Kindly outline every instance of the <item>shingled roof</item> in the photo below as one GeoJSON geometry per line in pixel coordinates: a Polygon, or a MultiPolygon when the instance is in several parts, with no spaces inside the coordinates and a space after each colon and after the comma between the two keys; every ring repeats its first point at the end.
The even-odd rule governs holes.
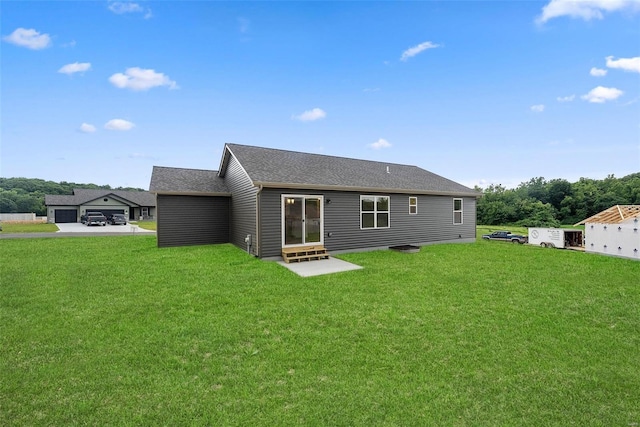
{"type": "Polygon", "coordinates": [[[611,224],[617,224],[635,218],[640,218],[640,205],[615,205],[574,225],[582,225],[588,223],[611,224]]]}
{"type": "Polygon", "coordinates": [[[161,194],[186,194],[231,195],[223,179],[218,176],[218,171],[154,166],[150,184],[150,192],[161,194]]]}
{"type": "Polygon", "coordinates": [[[73,189],[73,195],[45,195],[45,205],[50,206],[70,206],[81,205],[97,199],[112,195],[125,200],[129,202],[133,205],[146,206],[155,206],[156,204],[154,195],[145,191],[130,191],[102,189],[73,189]]]}
{"type": "Polygon", "coordinates": [[[435,194],[480,197],[480,193],[458,183],[415,166],[347,158],[325,155],[304,153],[284,150],[234,144],[226,144],[221,162],[219,176],[224,177],[231,154],[237,159],[256,186],[290,188],[329,189],[351,191],[397,192],[416,194],[435,194]]]}

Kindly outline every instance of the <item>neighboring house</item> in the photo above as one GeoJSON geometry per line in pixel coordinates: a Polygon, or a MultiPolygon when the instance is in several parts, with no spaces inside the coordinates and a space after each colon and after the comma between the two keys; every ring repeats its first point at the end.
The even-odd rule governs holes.
{"type": "Polygon", "coordinates": [[[467,187],[417,167],[412,166],[296,152],[227,143],[224,148],[218,171],[198,170],[154,166],[149,190],[157,196],[157,237],[159,247],[229,242],[259,257],[278,257],[284,248],[309,245],[322,245],[330,251],[349,251],[373,249],[405,244],[420,245],[443,242],[474,242],[476,238],[476,199],[482,194],[467,187]]]}
{"type": "Polygon", "coordinates": [[[147,191],[130,191],[95,189],[73,189],[73,195],[45,195],[45,203],[47,210],[48,222],[62,223],[79,222],[81,216],[88,212],[101,212],[106,215],[121,213],[131,220],[141,218],[154,218],[156,207],[155,196],[147,191]]]}
{"type": "Polygon", "coordinates": [[[585,225],[585,251],[640,260],[640,205],[616,205],[580,222],[575,225],[585,225]]]}

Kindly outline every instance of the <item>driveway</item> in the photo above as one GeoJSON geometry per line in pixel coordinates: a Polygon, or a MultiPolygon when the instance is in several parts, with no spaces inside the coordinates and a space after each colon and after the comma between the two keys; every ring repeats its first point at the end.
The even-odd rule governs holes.
{"type": "Polygon", "coordinates": [[[125,225],[112,225],[108,224],[105,226],[89,226],[79,223],[58,223],[59,233],[103,233],[124,234],[122,233],[131,234],[153,234],[155,231],[143,229],[134,224],[128,223],[125,225]]]}

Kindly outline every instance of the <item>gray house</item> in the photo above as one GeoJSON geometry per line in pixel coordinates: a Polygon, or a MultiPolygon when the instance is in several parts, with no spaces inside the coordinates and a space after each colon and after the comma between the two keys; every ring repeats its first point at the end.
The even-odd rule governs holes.
{"type": "Polygon", "coordinates": [[[145,191],[132,191],[97,189],[73,189],[73,195],[45,195],[45,204],[47,208],[48,222],[62,223],[79,222],[81,216],[88,212],[101,212],[106,215],[117,213],[123,214],[131,220],[141,218],[154,218],[156,206],[155,195],[145,191]]]}
{"type": "Polygon", "coordinates": [[[476,200],[481,193],[415,166],[361,160],[226,143],[218,171],[154,167],[149,192],[156,194],[157,210],[157,238],[159,247],[229,242],[259,257],[277,257],[286,249],[312,245],[323,246],[330,251],[366,250],[406,244],[419,245],[446,242],[474,242],[476,234],[476,200]]]}

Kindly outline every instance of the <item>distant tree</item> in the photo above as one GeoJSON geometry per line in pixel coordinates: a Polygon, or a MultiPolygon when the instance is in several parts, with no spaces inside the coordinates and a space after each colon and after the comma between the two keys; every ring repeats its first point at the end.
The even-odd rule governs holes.
{"type": "Polygon", "coordinates": [[[530,198],[521,201],[519,205],[519,215],[521,219],[516,222],[517,225],[528,227],[558,227],[562,224],[555,218],[555,210],[551,204],[547,203],[542,203],[541,201],[530,198]]]}
{"type": "Polygon", "coordinates": [[[15,202],[12,198],[8,197],[5,195],[0,195],[0,213],[11,213],[18,212],[16,203],[15,202]]]}
{"type": "Polygon", "coordinates": [[[571,183],[564,179],[555,179],[547,181],[542,177],[533,178],[514,189],[507,189],[499,185],[492,185],[484,189],[478,189],[484,196],[477,201],[477,216],[479,224],[494,225],[504,225],[517,224],[531,226],[554,226],[558,224],[574,224],[599,212],[617,204],[640,204],[640,172],[620,178],[610,175],[601,181],[582,177],[576,183],[571,183]]]}
{"type": "Polygon", "coordinates": [[[545,203],[549,203],[548,187],[548,183],[546,182],[544,177],[537,177],[531,179],[525,183],[521,183],[516,190],[521,194],[523,198],[528,197],[545,203]]]}
{"type": "Polygon", "coordinates": [[[570,182],[566,180],[562,179],[553,179],[547,184],[548,188],[547,194],[548,194],[549,203],[557,210],[561,210],[561,205],[564,198],[573,194],[572,186],[570,182]]]}

